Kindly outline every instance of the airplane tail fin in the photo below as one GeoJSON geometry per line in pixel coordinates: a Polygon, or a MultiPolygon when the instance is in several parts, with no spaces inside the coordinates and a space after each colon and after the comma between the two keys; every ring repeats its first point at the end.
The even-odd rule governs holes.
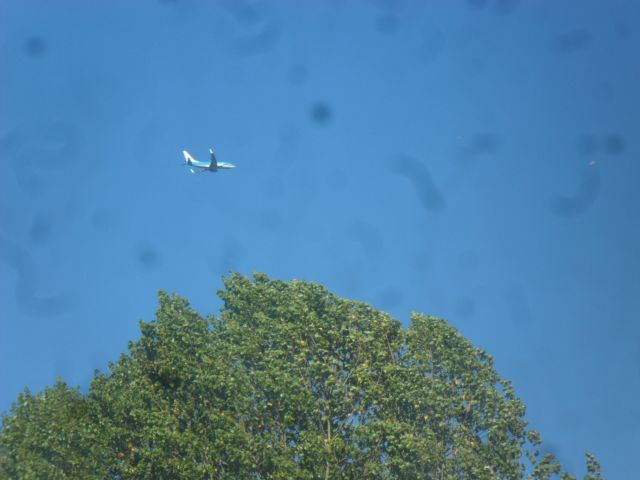
{"type": "Polygon", "coordinates": [[[185,159],[185,163],[188,165],[192,165],[192,164],[194,160],[189,153],[185,150],[183,150],[183,155],[185,159]]]}

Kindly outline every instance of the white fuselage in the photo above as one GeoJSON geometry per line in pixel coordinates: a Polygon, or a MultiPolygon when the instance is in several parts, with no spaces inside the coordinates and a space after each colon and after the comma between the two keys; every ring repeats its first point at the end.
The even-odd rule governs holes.
{"type": "Polygon", "coordinates": [[[194,158],[185,150],[183,150],[183,155],[185,159],[185,163],[191,167],[196,167],[197,168],[214,172],[220,169],[230,169],[235,168],[235,165],[227,162],[219,162],[215,159],[215,155],[212,150],[210,150],[211,156],[211,160],[208,162],[203,161],[199,161],[194,158]]]}
{"type": "MultiPolygon", "coordinates": [[[[195,167],[208,169],[210,167],[210,163],[206,162],[198,161],[194,161],[192,160],[190,164],[191,166],[195,167]]],[[[222,169],[226,169],[237,168],[233,164],[226,162],[216,162],[216,164],[217,168],[222,169]]]]}

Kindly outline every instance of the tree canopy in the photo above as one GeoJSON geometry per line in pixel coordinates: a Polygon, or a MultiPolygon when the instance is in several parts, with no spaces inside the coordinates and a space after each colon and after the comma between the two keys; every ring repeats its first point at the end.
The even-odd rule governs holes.
{"type": "MultiPolygon", "coordinates": [[[[86,395],[60,381],[35,396],[26,389],[3,418],[0,433],[0,478],[23,479],[251,479],[515,479],[545,480],[557,474],[565,480],[572,479],[551,455],[539,454],[540,436],[527,428],[524,403],[516,396],[512,385],[497,374],[491,356],[476,347],[442,319],[414,313],[406,330],[400,322],[366,304],[337,297],[318,284],[301,281],[283,282],[255,273],[252,279],[235,273],[224,280],[225,289],[218,293],[224,303],[220,316],[203,318],[178,296],[160,292],[156,319],[140,323],[141,335],[106,373],[97,372],[86,395]]],[[[587,480],[600,480],[600,467],[592,455],[587,454],[587,480]]]]}

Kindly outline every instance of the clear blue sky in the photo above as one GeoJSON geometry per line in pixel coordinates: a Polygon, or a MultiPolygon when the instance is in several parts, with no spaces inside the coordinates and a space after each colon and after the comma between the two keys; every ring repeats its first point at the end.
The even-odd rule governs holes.
{"type": "Polygon", "coordinates": [[[445,317],[468,338],[494,355],[498,368],[528,405],[528,417],[566,466],[581,473],[583,450],[595,452],[611,480],[625,480],[637,474],[635,451],[640,443],[640,161],[640,61],[640,4],[632,1],[399,0],[345,1],[58,1],[4,0],[0,7],[0,410],[6,410],[25,385],[37,392],[60,376],[73,385],[86,386],[95,368],[103,368],[138,337],[138,319],[153,319],[158,288],[183,294],[202,313],[216,313],[221,303],[215,295],[225,272],[258,270],[281,279],[301,278],[320,282],[339,295],[369,302],[407,323],[412,310],[445,317]],[[203,160],[210,145],[237,170],[192,176],[181,164],[182,148],[203,160]]]}

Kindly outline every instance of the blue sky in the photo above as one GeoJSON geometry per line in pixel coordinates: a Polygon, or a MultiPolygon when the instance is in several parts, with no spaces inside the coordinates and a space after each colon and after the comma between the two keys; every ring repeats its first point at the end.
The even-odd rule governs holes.
{"type": "Polygon", "coordinates": [[[60,376],[71,384],[87,385],[94,368],[103,368],[138,337],[138,320],[153,318],[158,288],[185,295],[201,313],[216,313],[221,303],[214,295],[227,271],[261,271],[281,279],[301,278],[320,282],[339,295],[368,302],[407,323],[411,310],[445,317],[468,338],[494,355],[500,374],[511,380],[527,405],[531,425],[542,432],[548,446],[573,472],[582,472],[584,450],[594,451],[610,479],[627,479],[637,472],[631,445],[640,445],[640,295],[639,90],[640,4],[622,0],[568,2],[499,0],[243,1],[152,0],[103,2],[8,0],[0,5],[0,408],[6,411],[21,389],[40,390],[60,376]],[[239,168],[210,175],[192,175],[181,164],[181,149],[203,160],[210,146],[239,168]]]}

